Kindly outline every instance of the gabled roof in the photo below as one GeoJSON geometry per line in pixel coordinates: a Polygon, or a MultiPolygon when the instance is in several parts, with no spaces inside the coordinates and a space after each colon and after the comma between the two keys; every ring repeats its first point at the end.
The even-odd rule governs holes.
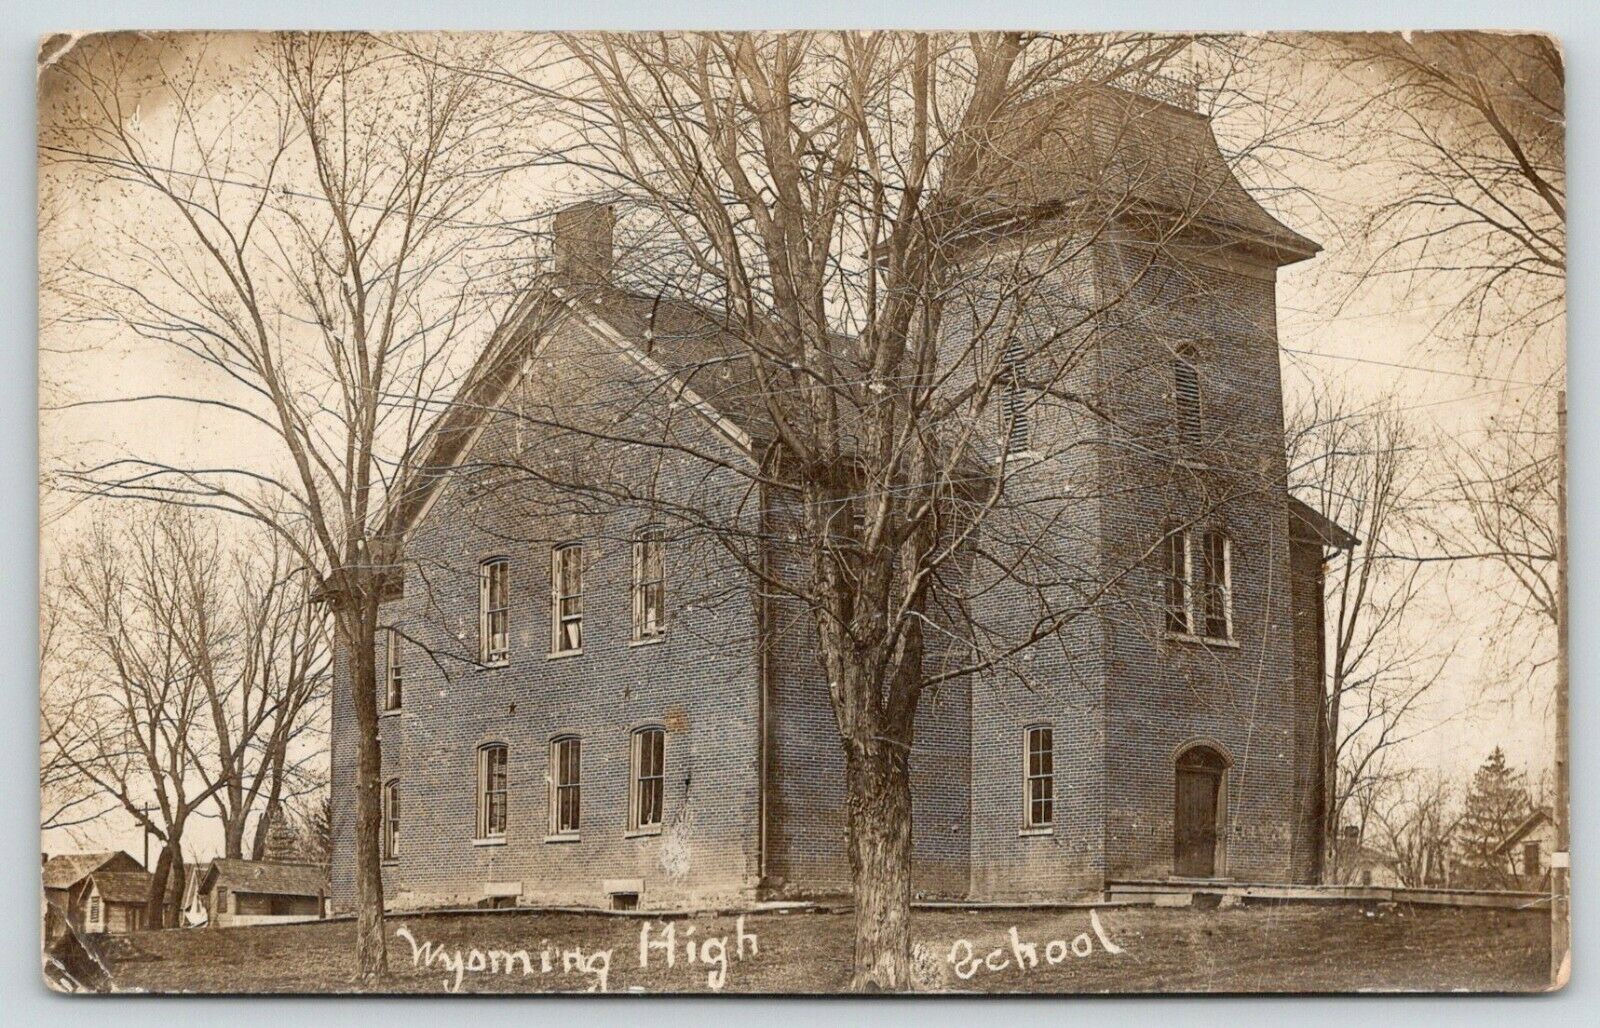
{"type": "Polygon", "coordinates": [[[86,853],[60,854],[48,859],[42,866],[43,886],[48,889],[69,889],[100,868],[119,871],[143,870],[137,860],[123,851],[103,851],[86,853]]]}
{"type": "Polygon", "coordinates": [[[752,438],[770,440],[774,435],[769,410],[753,370],[751,342],[720,313],[708,307],[682,299],[646,295],[615,287],[584,290],[576,299],[617,331],[619,335],[752,438]]]}
{"type": "Polygon", "coordinates": [[[1551,814],[1546,808],[1539,808],[1522,821],[1512,832],[1496,849],[1496,855],[1502,855],[1509,852],[1535,830],[1543,824],[1551,822],[1551,814]]]}
{"type": "Polygon", "coordinates": [[[206,893],[219,884],[233,891],[276,895],[319,896],[327,892],[328,871],[326,867],[317,864],[244,860],[235,858],[218,858],[212,862],[204,874],[201,887],[206,893]]]}
{"type": "Polygon", "coordinates": [[[384,535],[402,541],[422,518],[453,469],[467,457],[489,415],[502,406],[540,338],[568,320],[579,323],[614,343],[622,354],[719,429],[740,450],[753,457],[757,447],[747,426],[760,425],[763,405],[741,354],[749,351],[739,337],[727,329],[713,310],[684,301],[648,296],[612,287],[578,289],[554,274],[531,284],[522,302],[486,345],[456,396],[420,441],[411,480],[399,489],[387,512],[384,535]],[[713,394],[715,401],[701,394],[702,388],[713,394]]]}
{"type": "Polygon", "coordinates": [[[1360,540],[1353,534],[1304,502],[1290,494],[1288,503],[1291,520],[1291,537],[1305,541],[1319,543],[1324,546],[1340,549],[1349,549],[1360,544],[1360,540]]]}
{"type": "Polygon", "coordinates": [[[153,875],[142,871],[96,871],[90,877],[90,884],[100,895],[103,901],[109,903],[146,903],[153,875]]]}

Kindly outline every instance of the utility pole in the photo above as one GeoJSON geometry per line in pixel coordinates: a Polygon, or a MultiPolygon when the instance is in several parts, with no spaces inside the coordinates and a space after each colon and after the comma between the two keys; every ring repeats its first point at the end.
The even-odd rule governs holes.
{"type": "Polygon", "coordinates": [[[144,816],[141,822],[143,841],[143,866],[146,871],[150,871],[149,852],[150,831],[148,818],[151,808],[147,803],[141,808],[144,816]]]}
{"type": "Polygon", "coordinates": [[[1557,618],[1558,646],[1556,702],[1555,800],[1553,813],[1556,838],[1551,863],[1551,971],[1553,988],[1563,988],[1570,978],[1570,802],[1568,752],[1569,742],[1569,694],[1566,483],[1567,471],[1566,421],[1566,395],[1564,390],[1558,394],[1557,566],[1557,618]]]}

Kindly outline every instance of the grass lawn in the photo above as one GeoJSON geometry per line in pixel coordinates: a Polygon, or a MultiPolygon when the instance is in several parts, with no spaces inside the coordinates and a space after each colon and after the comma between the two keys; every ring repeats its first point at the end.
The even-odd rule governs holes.
{"type": "MultiPolygon", "coordinates": [[[[1063,993],[1408,990],[1527,991],[1546,987],[1550,924],[1547,913],[1417,906],[1364,910],[1357,906],[1305,904],[1214,910],[1123,907],[1098,910],[1099,933],[1086,910],[1020,911],[917,911],[914,920],[919,985],[928,990],[1059,992],[1063,993]],[[1009,929],[1015,926],[1019,943],[1034,946],[1038,966],[1020,967],[1009,929]]],[[[669,922],[585,914],[508,912],[463,915],[391,916],[386,925],[391,976],[386,992],[454,991],[471,992],[585,991],[604,974],[606,991],[708,991],[708,974],[727,992],[826,993],[844,990],[849,976],[852,922],[847,914],[765,914],[745,917],[744,932],[757,938],[739,959],[732,916],[682,918],[669,922]],[[663,944],[650,948],[647,966],[640,967],[640,931],[661,944],[668,923],[673,927],[673,967],[665,966],[663,944]],[[527,961],[500,951],[527,950],[527,961]]],[[[330,922],[287,926],[147,932],[131,937],[137,955],[112,969],[118,989],[176,992],[321,992],[353,989],[352,923],[330,922]]]]}

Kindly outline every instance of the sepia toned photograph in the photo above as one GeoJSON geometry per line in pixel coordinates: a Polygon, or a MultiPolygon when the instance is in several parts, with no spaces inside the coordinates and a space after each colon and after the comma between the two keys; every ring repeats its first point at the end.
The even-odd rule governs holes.
{"type": "Polygon", "coordinates": [[[585,33],[58,32],[37,48],[40,932],[44,984],[69,993],[952,994],[1550,992],[1570,980],[1567,730],[1565,69],[1560,41],[1539,32],[1100,34],[876,31],[585,33]]]}

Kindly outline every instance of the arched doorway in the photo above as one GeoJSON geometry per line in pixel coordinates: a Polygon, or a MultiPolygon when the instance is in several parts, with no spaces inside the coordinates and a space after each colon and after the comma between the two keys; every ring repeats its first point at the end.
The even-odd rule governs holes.
{"type": "Polygon", "coordinates": [[[1219,872],[1219,862],[1224,777],[1228,768],[1227,758],[1213,746],[1196,743],[1178,754],[1175,766],[1174,874],[1179,877],[1214,878],[1219,872]]]}

